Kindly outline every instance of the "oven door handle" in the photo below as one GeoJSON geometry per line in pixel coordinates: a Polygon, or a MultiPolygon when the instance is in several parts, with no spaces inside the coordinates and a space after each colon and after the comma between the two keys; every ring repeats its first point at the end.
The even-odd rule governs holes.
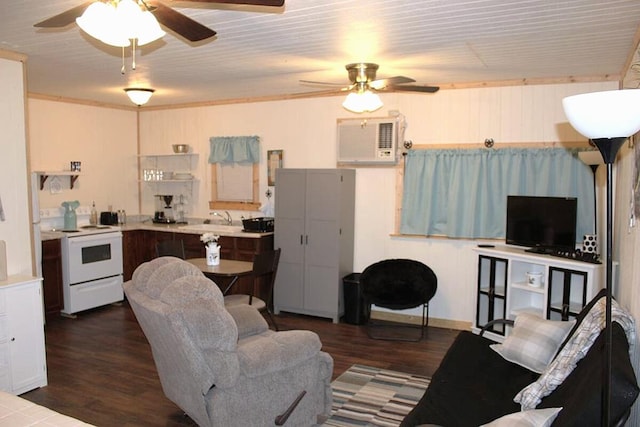
{"type": "Polygon", "coordinates": [[[113,239],[121,239],[123,233],[119,232],[114,232],[94,234],[83,236],[68,237],[69,245],[82,245],[88,242],[92,242],[96,241],[103,242],[109,241],[113,239]]]}

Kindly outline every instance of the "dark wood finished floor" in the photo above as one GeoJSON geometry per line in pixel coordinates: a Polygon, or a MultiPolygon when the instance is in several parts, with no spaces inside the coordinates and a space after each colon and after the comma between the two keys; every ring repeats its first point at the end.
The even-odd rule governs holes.
{"type": "MultiPolygon", "coordinates": [[[[120,305],[109,306],[81,313],[76,320],[59,317],[49,319],[45,328],[49,385],[22,395],[26,399],[97,426],[195,426],[171,401],[164,397],[152,358],[150,348],[127,302],[120,305]]],[[[370,340],[363,327],[341,323],[335,325],[329,320],[290,314],[282,314],[276,317],[281,329],[308,329],[318,333],[323,343],[323,349],[334,358],[334,379],[353,364],[361,364],[429,376],[434,372],[458,331],[430,327],[425,338],[419,343],[370,340]]]]}

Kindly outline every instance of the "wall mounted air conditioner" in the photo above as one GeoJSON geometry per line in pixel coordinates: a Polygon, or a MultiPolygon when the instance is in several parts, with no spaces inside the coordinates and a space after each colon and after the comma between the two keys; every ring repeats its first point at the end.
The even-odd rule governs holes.
{"type": "Polygon", "coordinates": [[[337,126],[337,164],[347,163],[376,164],[395,164],[397,151],[398,131],[399,124],[397,118],[368,118],[364,119],[338,119],[337,126]]]}

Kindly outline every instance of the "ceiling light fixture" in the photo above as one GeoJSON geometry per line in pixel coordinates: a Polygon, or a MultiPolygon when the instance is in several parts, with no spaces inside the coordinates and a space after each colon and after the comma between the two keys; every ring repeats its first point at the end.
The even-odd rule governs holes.
{"type": "Polygon", "coordinates": [[[154,89],[146,88],[125,88],[124,90],[131,101],[136,105],[141,106],[147,103],[155,91],[154,89]]]}
{"type": "Polygon", "coordinates": [[[369,90],[362,90],[364,91],[351,92],[346,98],[342,105],[346,109],[355,113],[372,112],[377,110],[383,106],[383,104],[379,96],[369,90]]]}
{"type": "Polygon", "coordinates": [[[108,45],[123,48],[123,66],[122,70],[124,74],[124,47],[132,46],[133,58],[133,69],[135,69],[135,44],[141,46],[162,38],[166,34],[161,28],[158,22],[151,12],[144,0],[113,0],[106,3],[99,1],[92,3],[76,21],[79,27],[92,37],[108,45]]]}

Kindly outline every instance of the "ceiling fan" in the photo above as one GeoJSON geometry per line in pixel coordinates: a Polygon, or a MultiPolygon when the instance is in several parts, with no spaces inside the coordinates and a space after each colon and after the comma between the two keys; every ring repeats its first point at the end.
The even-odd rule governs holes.
{"type": "MultiPolygon", "coordinates": [[[[351,84],[338,90],[343,91],[355,91],[359,93],[363,93],[369,90],[382,91],[406,91],[432,93],[439,91],[439,87],[435,86],[405,85],[416,81],[415,80],[404,76],[398,76],[382,79],[376,79],[376,75],[379,65],[374,63],[353,63],[345,65],[348,75],[351,84]]],[[[320,82],[304,80],[299,80],[303,84],[317,86],[343,86],[343,84],[338,83],[320,82]]]]}
{"type": "MultiPolygon", "coordinates": [[[[137,0],[143,9],[149,11],[154,15],[158,22],[191,42],[196,42],[215,36],[216,32],[179,12],[168,6],[160,2],[154,2],[150,4],[144,0],[137,0]]],[[[89,1],[84,3],[36,24],[34,26],[40,28],[61,28],[76,22],[76,18],[80,17],[83,13],[94,1],[89,1]]],[[[200,3],[223,4],[236,4],[262,6],[276,7],[280,7],[284,5],[284,0],[191,0],[189,1],[200,3]]],[[[106,0],[107,3],[118,3],[118,0],[106,0]]]]}

